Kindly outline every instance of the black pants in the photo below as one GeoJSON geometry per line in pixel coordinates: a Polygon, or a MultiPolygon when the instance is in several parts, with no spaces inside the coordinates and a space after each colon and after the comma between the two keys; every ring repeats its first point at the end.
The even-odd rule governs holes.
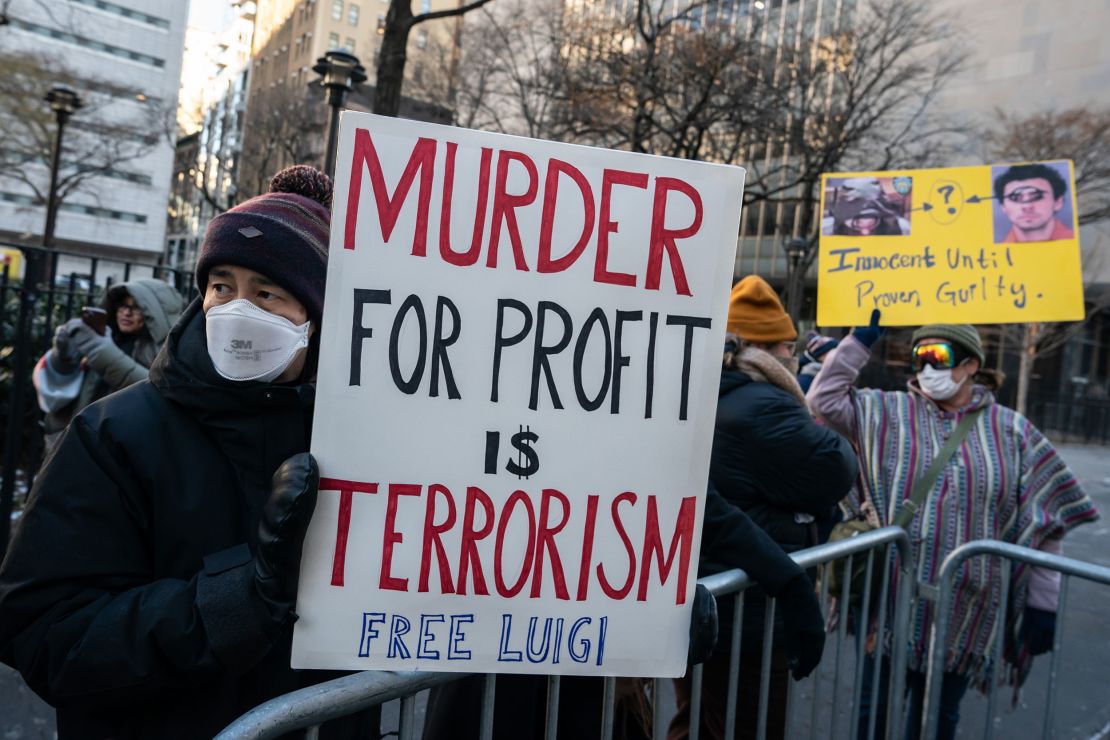
{"type": "MultiPolygon", "coordinates": [[[[498,674],[496,681],[494,708],[493,739],[498,740],[539,740],[544,738],[548,682],[546,676],[498,674]]],[[[481,709],[485,683],[484,676],[472,676],[433,688],[429,697],[423,740],[476,740],[479,736],[481,709]]],[[[603,697],[603,678],[563,676],[561,680],[557,735],[560,740],[590,740],[600,737],[603,697]]],[[[621,740],[648,740],[650,725],[650,709],[636,706],[636,686],[631,679],[618,679],[617,700],[614,715],[614,738],[621,740]]]]}
{"type": "MultiPolygon", "coordinates": [[[[959,674],[944,672],[940,688],[941,695],[939,715],[937,723],[937,740],[953,740],[959,719],[959,707],[968,687],[969,679],[959,674]]],[[[906,692],[908,700],[908,715],[904,735],[905,740],[919,740],[924,708],[924,697],[926,685],[926,673],[919,671],[906,671],[906,692]]],[[[865,657],[863,666],[862,689],[857,739],[867,740],[869,719],[871,715],[871,692],[875,680],[874,657],[865,657]]],[[[879,681],[874,738],[883,738],[887,717],[887,700],[891,668],[889,657],[884,657],[879,681]]]]}

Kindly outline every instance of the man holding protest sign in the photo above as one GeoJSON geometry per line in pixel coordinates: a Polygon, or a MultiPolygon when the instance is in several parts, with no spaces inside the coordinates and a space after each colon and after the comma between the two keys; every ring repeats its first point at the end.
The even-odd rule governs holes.
{"type": "MultiPolygon", "coordinates": [[[[318,472],[308,449],[319,326],[323,304],[331,189],[329,178],[307,167],[292,167],[274,176],[270,192],[243,203],[211,221],[197,263],[197,280],[203,299],[193,303],[174,328],[145,380],[89,406],[75,418],[39,477],[0,573],[0,659],[18,669],[35,692],[57,707],[60,738],[209,738],[256,704],[327,677],[291,670],[289,653],[302,543],[316,501],[318,472]]],[[[355,716],[322,731],[330,737],[377,737],[377,716],[355,716]]]]}
{"type": "MultiPolygon", "coordinates": [[[[1074,527],[1100,518],[1092,501],[1047,438],[1024,417],[994,401],[999,378],[984,367],[985,356],[978,331],[973,325],[936,323],[920,327],[913,333],[911,355],[915,375],[904,392],[852,388],[883,331],[877,309],[868,326],[857,327],[823,366],[807,396],[810,407],[822,420],[853,440],[860,454],[861,482],[843,504],[849,513],[862,517],[868,509],[879,527],[897,523],[909,532],[916,578],[921,584],[934,584],[946,556],[970,540],[987,538],[1055,553],[1061,552],[1063,537],[1074,527]]],[[[970,684],[987,691],[993,677],[1020,687],[1029,674],[1033,656],[1051,649],[1059,591],[1060,573],[1046,569],[1015,567],[1010,577],[1008,609],[998,606],[1004,576],[1000,560],[990,560],[984,567],[967,569],[953,602],[940,694],[938,739],[955,737],[961,700],[970,684]],[[1004,671],[991,667],[994,645],[1003,638],[1004,671]]],[[[921,730],[929,637],[934,618],[932,602],[918,600],[912,617],[907,678],[909,709],[905,737],[916,738],[921,730]]],[[[877,708],[869,705],[870,690],[864,689],[857,736],[866,738],[872,711],[880,729],[886,726],[885,688],[890,676],[887,656],[878,672],[873,657],[864,663],[863,685],[870,687],[878,673],[883,699],[877,708]]],[[[894,600],[899,570],[891,569],[889,595],[894,600]]],[[[875,638],[878,622],[873,616],[868,625],[868,636],[875,638]]]]}

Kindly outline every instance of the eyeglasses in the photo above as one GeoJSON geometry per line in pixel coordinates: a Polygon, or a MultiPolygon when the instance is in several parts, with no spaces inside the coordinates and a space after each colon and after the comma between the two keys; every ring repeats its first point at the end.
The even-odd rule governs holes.
{"type": "Polygon", "coordinates": [[[930,342],[917,345],[912,350],[912,363],[914,372],[920,372],[927,364],[937,369],[949,369],[954,368],[960,363],[955,349],[949,342],[930,342]]]}
{"type": "Polygon", "coordinates": [[[1037,202],[1043,199],[1048,195],[1048,191],[1043,190],[1034,186],[1022,186],[1015,189],[1002,197],[1013,203],[1021,204],[1037,202]]]}
{"type": "Polygon", "coordinates": [[[117,313],[122,314],[136,314],[140,312],[140,308],[135,304],[122,304],[117,307],[117,313]]]}

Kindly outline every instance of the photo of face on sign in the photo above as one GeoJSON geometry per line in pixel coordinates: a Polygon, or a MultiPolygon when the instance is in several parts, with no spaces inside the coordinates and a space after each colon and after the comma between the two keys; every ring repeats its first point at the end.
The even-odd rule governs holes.
{"type": "Polygon", "coordinates": [[[909,235],[912,185],[912,179],[908,177],[887,177],[883,178],[856,177],[852,178],[827,178],[822,223],[822,234],[828,236],[856,236],[909,235]]]}
{"type": "Polygon", "coordinates": [[[1071,196],[1069,191],[1070,169],[1066,161],[996,166],[992,168],[994,224],[994,243],[1042,242],[1074,239],[1075,235],[1071,196]]]}

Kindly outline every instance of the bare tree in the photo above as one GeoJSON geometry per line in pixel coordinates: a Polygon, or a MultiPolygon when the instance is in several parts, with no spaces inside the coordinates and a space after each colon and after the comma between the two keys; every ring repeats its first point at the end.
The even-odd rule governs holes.
{"type": "Polygon", "coordinates": [[[835,20],[837,31],[826,36],[810,31],[774,43],[775,58],[764,65],[778,100],[785,103],[767,131],[755,131],[758,138],[747,152],[746,205],[762,202],[789,212],[778,228],[782,234],[815,239],[819,225],[820,177],[824,173],[856,169],[881,170],[920,166],[942,161],[957,133],[931,114],[938,93],[964,67],[967,57],[952,21],[933,4],[914,0],[866,0],[835,20]]]}
{"type": "Polygon", "coordinates": [[[55,117],[42,98],[54,84],[67,84],[79,93],[84,106],[69,121],[64,139],[56,192],[58,205],[80,192],[96,200],[98,192],[97,180],[104,177],[147,178],[137,164],[163,141],[169,140],[173,129],[173,111],[117,84],[87,76],[59,64],[57,60],[44,54],[0,52],[0,67],[5,71],[0,77],[0,128],[5,132],[0,147],[0,179],[19,182],[31,191],[36,204],[44,204],[48,201],[49,173],[57,126],[55,117]],[[127,99],[132,109],[125,114],[120,110],[120,101],[127,99]]]}
{"type": "MultiPolygon", "coordinates": [[[[1057,112],[1047,111],[1021,116],[1001,111],[995,112],[995,124],[984,133],[992,158],[1001,161],[1024,161],[1029,162],[1070,159],[1074,162],[1079,225],[1090,224],[1110,218],[1110,109],[1076,108],[1057,112]]],[[[1037,360],[1051,355],[1063,347],[1081,330],[1089,319],[1110,305],[1110,297],[1099,293],[1089,302],[1085,320],[1071,323],[1032,323],[1005,326],[1006,341],[1020,347],[1015,407],[1026,414],[1033,369],[1037,360]]],[[[1097,274],[1105,265],[1103,255],[1088,253],[1084,265],[1087,276],[1097,274]]]]}
{"type": "Polygon", "coordinates": [[[465,4],[460,0],[457,7],[414,15],[412,11],[412,0],[390,0],[383,30],[376,75],[373,112],[380,115],[397,116],[400,108],[407,58],[407,48],[409,35],[415,26],[432,20],[462,16],[487,4],[491,0],[474,0],[465,4]]]}
{"type": "MultiPolygon", "coordinates": [[[[324,137],[323,107],[311,96],[309,89],[285,84],[258,91],[250,105],[238,175],[237,200],[242,200],[267,191],[270,177],[282,167],[293,164],[311,164],[321,166],[324,137]]],[[[206,188],[211,196],[210,186],[198,182],[203,197],[206,188]]],[[[213,203],[217,208],[223,204],[213,203]]]]}
{"type": "MultiPolygon", "coordinates": [[[[778,218],[764,220],[762,231],[813,238],[817,231],[820,175],[847,168],[883,169],[921,165],[940,160],[960,135],[931,116],[935,97],[967,60],[951,20],[921,0],[868,0],[844,5],[844,16],[798,22],[797,7],[786,3],[776,16],[695,0],[672,5],[637,0],[628,15],[612,17],[590,11],[558,12],[544,26],[544,47],[556,53],[533,60],[510,40],[493,49],[483,34],[478,53],[469,48],[460,81],[459,102],[476,99],[492,112],[474,120],[496,122],[510,97],[527,121],[544,112],[544,137],[663,155],[745,165],[745,205],[776,213],[778,218]],[[547,107],[525,103],[533,92],[541,95],[547,107]],[[520,81],[514,90],[502,80],[520,81]]],[[[491,23],[482,33],[517,33],[510,22],[491,23]]]]}

